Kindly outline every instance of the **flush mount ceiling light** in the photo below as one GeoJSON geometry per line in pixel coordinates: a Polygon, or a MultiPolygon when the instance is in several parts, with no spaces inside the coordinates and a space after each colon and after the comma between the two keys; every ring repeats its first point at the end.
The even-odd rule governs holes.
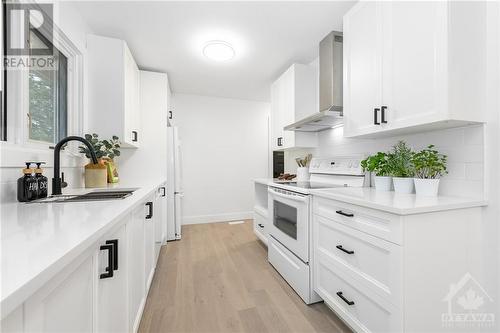
{"type": "Polygon", "coordinates": [[[203,55],[209,59],[215,61],[221,62],[230,60],[234,58],[235,52],[232,46],[228,43],[224,41],[218,40],[214,40],[206,43],[203,49],[203,55]]]}

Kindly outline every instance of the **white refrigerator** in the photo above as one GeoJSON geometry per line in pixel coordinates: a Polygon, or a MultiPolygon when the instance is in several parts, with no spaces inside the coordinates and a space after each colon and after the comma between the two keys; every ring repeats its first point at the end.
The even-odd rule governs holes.
{"type": "Polygon", "coordinates": [[[167,239],[168,241],[181,239],[182,211],[182,203],[183,193],[181,167],[181,143],[179,139],[178,130],[177,126],[169,126],[167,129],[167,201],[168,208],[167,231],[167,239]]]}

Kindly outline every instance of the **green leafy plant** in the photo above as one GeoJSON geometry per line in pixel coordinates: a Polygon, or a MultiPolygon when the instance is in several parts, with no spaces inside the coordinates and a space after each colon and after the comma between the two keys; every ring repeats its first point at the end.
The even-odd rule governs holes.
{"type": "Polygon", "coordinates": [[[448,173],[446,165],[447,163],[447,156],[439,153],[438,151],[434,149],[435,145],[429,145],[428,147],[418,152],[413,154],[412,158],[412,162],[414,166],[415,172],[415,177],[423,179],[436,179],[448,173]]]}
{"type": "MultiPolygon", "coordinates": [[[[120,149],[119,151],[120,145],[119,139],[117,136],[113,136],[111,140],[99,140],[98,134],[85,134],[85,139],[90,142],[96,154],[97,158],[107,158],[112,159],[117,156],[120,156],[120,149]]],[[[83,154],[90,159],[91,155],[89,150],[86,146],[82,145],[79,148],[79,152],[83,154]]]]}
{"type": "Polygon", "coordinates": [[[405,141],[400,141],[395,145],[393,146],[391,151],[388,155],[388,161],[390,173],[393,177],[400,177],[405,178],[414,177],[415,171],[412,160],[414,153],[410,147],[408,147],[405,141]]]}
{"type": "Polygon", "coordinates": [[[361,165],[364,171],[374,172],[376,176],[390,176],[390,170],[388,160],[388,155],[383,152],[379,152],[374,155],[368,156],[365,160],[361,161],[361,165]]]}

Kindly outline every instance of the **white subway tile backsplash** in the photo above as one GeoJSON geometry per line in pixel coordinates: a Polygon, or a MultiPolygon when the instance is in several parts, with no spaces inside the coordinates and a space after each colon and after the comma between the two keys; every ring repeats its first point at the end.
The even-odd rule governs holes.
{"type": "Polygon", "coordinates": [[[484,178],[484,165],[481,163],[466,163],[465,166],[465,175],[467,180],[478,181],[483,180],[484,178]]]}
{"type": "Polygon", "coordinates": [[[421,149],[431,144],[435,145],[438,150],[448,156],[448,162],[449,174],[441,179],[441,194],[467,196],[482,196],[484,191],[484,150],[483,137],[484,129],[482,125],[468,127],[456,128],[419,133],[403,136],[387,137],[376,139],[347,139],[343,137],[343,128],[341,127],[325,131],[319,133],[319,146],[315,151],[315,156],[323,156],[369,154],[379,151],[388,151],[399,140],[404,140],[415,150],[421,149]]]}
{"type": "Polygon", "coordinates": [[[465,141],[464,143],[468,145],[483,145],[484,141],[484,135],[483,126],[473,126],[465,128],[464,129],[464,137],[465,141]]]}

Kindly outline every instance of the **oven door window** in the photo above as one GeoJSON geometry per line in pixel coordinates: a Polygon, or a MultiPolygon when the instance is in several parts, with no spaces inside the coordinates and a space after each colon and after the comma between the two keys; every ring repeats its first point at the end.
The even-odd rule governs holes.
{"type": "Polygon", "coordinates": [[[273,222],[274,226],[287,235],[296,240],[297,238],[297,208],[287,205],[281,202],[274,200],[274,211],[273,222]]]}

